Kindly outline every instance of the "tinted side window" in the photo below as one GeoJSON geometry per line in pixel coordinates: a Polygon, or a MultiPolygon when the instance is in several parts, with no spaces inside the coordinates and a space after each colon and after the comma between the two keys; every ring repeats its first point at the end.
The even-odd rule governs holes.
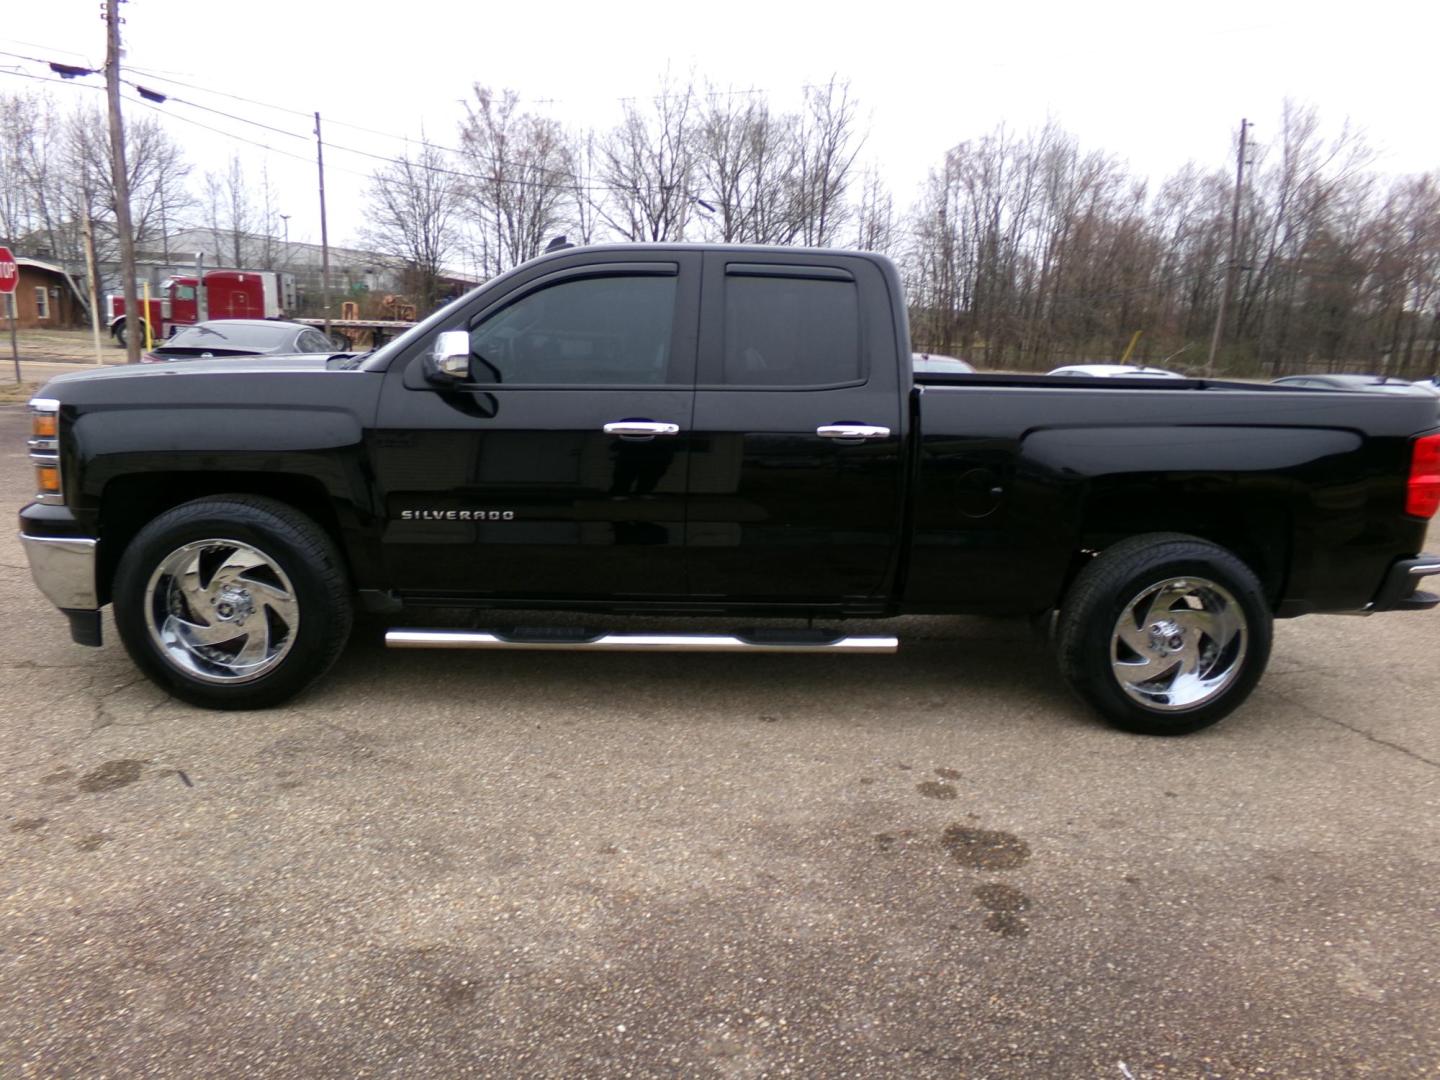
{"type": "Polygon", "coordinates": [[[858,293],[853,281],[755,276],[729,276],[726,280],[724,364],[723,376],[726,384],[744,386],[802,386],[850,382],[862,379],[859,345],[858,293]]]}
{"type": "Polygon", "coordinates": [[[304,352],[327,352],[332,351],[329,340],[321,333],[313,331],[308,331],[301,334],[298,343],[299,349],[304,352]]]}
{"type": "Polygon", "coordinates": [[[531,294],[491,316],[471,331],[472,364],[476,381],[509,384],[662,384],[667,381],[677,285],[675,276],[612,276],[561,282],[531,294]]]}

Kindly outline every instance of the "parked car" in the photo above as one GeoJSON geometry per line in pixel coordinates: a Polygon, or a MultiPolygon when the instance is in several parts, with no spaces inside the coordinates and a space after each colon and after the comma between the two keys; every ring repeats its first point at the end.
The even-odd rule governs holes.
{"type": "Polygon", "coordinates": [[[274,356],[314,353],[332,354],[350,350],[314,327],[283,320],[238,320],[212,320],[181,328],[172,336],[142,355],[141,363],[167,362],[200,358],[274,356]]]}
{"type": "MultiPolygon", "coordinates": [[[[1024,616],[1052,629],[1059,668],[1079,696],[1122,729],[1174,735],[1212,725],[1245,700],[1266,668],[1274,620],[1324,612],[1417,612],[1440,606],[1440,597],[1417,587],[1440,567],[1421,547],[1440,502],[1440,416],[1417,396],[1357,394],[1340,410],[1325,395],[1273,386],[1155,377],[1144,380],[911,374],[901,276],[889,259],[869,253],[712,245],[624,244],[556,250],[494,279],[365,356],[195,360],[166,371],[115,368],[58,375],[30,403],[37,497],[20,513],[21,539],[39,588],[63,611],[78,644],[100,645],[104,604],[135,664],[177,698],[215,708],[246,709],[280,704],[324,673],[341,652],[358,608],[389,618],[386,643],[397,648],[880,654],[896,651],[897,636],[845,629],[845,619],[961,613],[1024,616]],[[644,612],[706,619],[685,632],[621,629],[606,618],[644,612]],[[536,609],[587,611],[583,628],[516,620],[536,609]],[[470,626],[442,625],[427,609],[473,610],[470,626]],[[818,626],[754,629],[755,618],[820,619],[818,626]]],[[[505,708],[492,687],[477,707],[505,708]]]]}
{"type": "Polygon", "coordinates": [[[1164,369],[1142,365],[1106,364],[1079,364],[1059,367],[1047,373],[1051,376],[1115,377],[1168,378],[1182,379],[1187,376],[1164,369]]]}
{"type": "Polygon", "coordinates": [[[912,353],[912,363],[913,371],[918,374],[974,374],[976,369],[969,363],[961,359],[943,355],[927,353],[912,353]]]}
{"type": "Polygon", "coordinates": [[[1286,376],[1272,380],[1272,384],[1303,388],[1384,393],[1413,396],[1427,394],[1425,388],[1402,379],[1364,374],[1319,374],[1286,376]]]}

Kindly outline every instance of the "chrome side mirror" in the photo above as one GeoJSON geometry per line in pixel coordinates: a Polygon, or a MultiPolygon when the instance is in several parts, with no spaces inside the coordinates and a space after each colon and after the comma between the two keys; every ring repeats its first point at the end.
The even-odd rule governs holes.
{"type": "Polygon", "coordinates": [[[432,382],[443,384],[470,382],[470,334],[465,331],[443,331],[437,335],[432,353],[425,358],[424,368],[426,377],[432,382]]]}

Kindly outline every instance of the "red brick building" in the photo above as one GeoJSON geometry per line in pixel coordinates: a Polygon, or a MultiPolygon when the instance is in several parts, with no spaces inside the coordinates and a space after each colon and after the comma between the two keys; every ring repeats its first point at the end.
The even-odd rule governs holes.
{"type": "Polygon", "coordinates": [[[0,305],[0,315],[9,316],[13,309],[21,329],[70,329],[87,325],[85,311],[74,291],[75,287],[61,267],[24,257],[18,257],[18,282],[15,292],[0,305]]]}

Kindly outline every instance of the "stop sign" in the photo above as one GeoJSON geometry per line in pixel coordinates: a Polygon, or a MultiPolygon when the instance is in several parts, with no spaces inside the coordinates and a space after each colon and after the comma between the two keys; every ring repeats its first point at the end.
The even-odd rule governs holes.
{"type": "Polygon", "coordinates": [[[14,293],[18,283],[18,268],[14,257],[9,249],[5,247],[0,247],[0,294],[14,293]]]}

